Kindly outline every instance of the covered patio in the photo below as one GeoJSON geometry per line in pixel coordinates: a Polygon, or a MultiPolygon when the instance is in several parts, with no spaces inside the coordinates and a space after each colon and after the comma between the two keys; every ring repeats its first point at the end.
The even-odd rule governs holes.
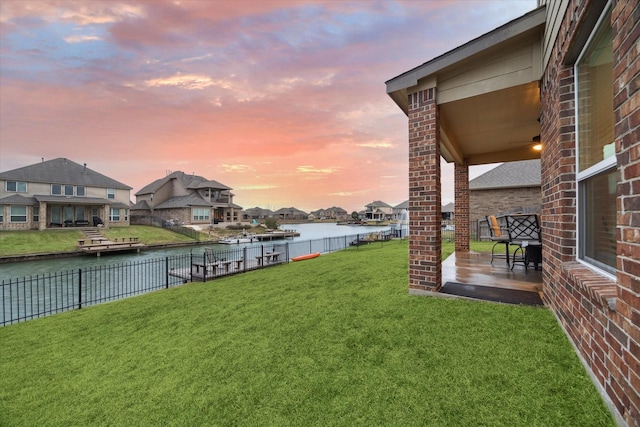
{"type": "Polygon", "coordinates": [[[542,272],[518,267],[512,270],[503,262],[492,263],[481,255],[469,252],[470,229],[469,218],[469,166],[540,158],[540,81],[542,74],[542,44],[545,25],[545,10],[543,6],[455,49],[404,73],[386,82],[387,93],[408,117],[409,153],[409,286],[411,293],[438,292],[448,280],[478,285],[500,286],[542,291],[542,272]],[[443,263],[441,259],[441,157],[455,166],[455,254],[443,263]]]}

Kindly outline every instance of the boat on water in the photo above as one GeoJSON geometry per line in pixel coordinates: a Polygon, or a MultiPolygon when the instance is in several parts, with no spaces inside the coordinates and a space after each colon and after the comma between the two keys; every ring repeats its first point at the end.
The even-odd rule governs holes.
{"type": "Polygon", "coordinates": [[[291,258],[291,261],[300,261],[315,258],[320,256],[320,253],[312,253],[310,254],[302,255],[291,258]]]}
{"type": "Polygon", "coordinates": [[[229,236],[222,239],[217,243],[224,244],[236,244],[249,243],[258,242],[259,240],[256,234],[252,233],[253,234],[244,233],[234,236],[229,236]]]}

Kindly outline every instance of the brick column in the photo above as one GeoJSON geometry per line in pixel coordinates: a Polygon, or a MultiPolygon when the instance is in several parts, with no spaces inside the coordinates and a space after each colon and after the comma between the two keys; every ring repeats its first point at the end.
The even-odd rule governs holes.
{"type": "Polygon", "coordinates": [[[455,179],[454,177],[455,209],[455,252],[469,252],[470,227],[469,218],[469,171],[468,164],[466,161],[462,164],[455,164],[454,169],[455,179]]]}
{"type": "Polygon", "coordinates": [[[409,288],[417,290],[438,291],[442,285],[441,246],[441,181],[438,112],[436,102],[436,88],[429,88],[409,95],[408,115],[409,119],[409,208],[409,288]]]}

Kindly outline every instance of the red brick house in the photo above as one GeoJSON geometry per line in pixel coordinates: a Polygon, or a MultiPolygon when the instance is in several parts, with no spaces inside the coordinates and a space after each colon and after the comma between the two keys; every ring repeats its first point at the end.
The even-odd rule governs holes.
{"type": "Polygon", "coordinates": [[[640,0],[540,0],[538,8],[486,34],[386,82],[387,92],[408,117],[410,234],[409,241],[409,290],[414,294],[437,292],[442,286],[440,157],[455,164],[455,251],[469,251],[469,166],[540,158],[542,198],[541,225],[543,256],[543,288],[545,304],[552,310],[620,424],[640,426],[640,142],[640,0]],[[540,142],[543,151],[533,151],[533,145],[540,142]]]}

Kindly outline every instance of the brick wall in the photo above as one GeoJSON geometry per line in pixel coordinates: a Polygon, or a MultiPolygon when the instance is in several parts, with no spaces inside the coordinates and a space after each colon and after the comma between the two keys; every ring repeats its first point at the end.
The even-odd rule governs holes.
{"type": "Polygon", "coordinates": [[[441,251],[441,214],[440,147],[438,131],[439,127],[436,100],[436,88],[430,88],[409,95],[409,191],[409,226],[411,231],[409,239],[409,289],[437,291],[442,286],[441,251]]]}
{"type": "Polygon", "coordinates": [[[578,350],[590,373],[621,417],[631,426],[640,426],[640,246],[640,174],[639,81],[638,43],[640,12],[638,0],[613,2],[612,23],[614,38],[614,97],[616,148],[619,172],[617,230],[617,277],[615,281],[577,262],[576,229],[576,146],[573,65],[564,57],[594,0],[570,0],[568,7],[541,83],[542,105],[541,138],[545,145],[542,155],[542,234],[545,263],[543,274],[545,300],[578,350]]]}
{"type": "Polygon", "coordinates": [[[461,165],[456,164],[454,169],[455,175],[454,181],[455,191],[455,213],[454,217],[455,225],[455,252],[469,252],[470,226],[469,183],[469,170],[467,162],[461,165]]]}
{"type": "Polygon", "coordinates": [[[494,189],[480,190],[474,190],[470,191],[469,199],[470,225],[475,226],[479,220],[485,220],[486,215],[498,215],[506,213],[540,213],[542,204],[542,192],[540,187],[525,187],[521,188],[494,189]]]}

